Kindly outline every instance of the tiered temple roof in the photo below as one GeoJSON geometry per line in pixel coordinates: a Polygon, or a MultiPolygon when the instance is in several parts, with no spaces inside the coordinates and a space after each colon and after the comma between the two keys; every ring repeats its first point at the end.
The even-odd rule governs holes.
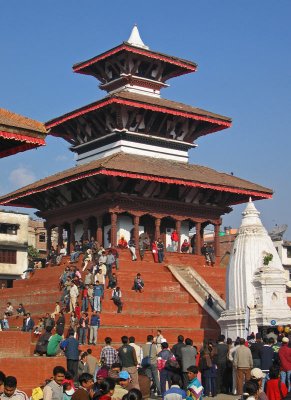
{"type": "MultiPolygon", "coordinates": [[[[155,182],[152,192],[156,191],[155,197],[158,198],[162,191],[161,185],[176,185],[180,188],[180,196],[177,192],[177,200],[190,204],[199,202],[203,204],[203,188],[212,191],[214,196],[219,192],[225,193],[218,201],[217,205],[234,204],[247,201],[248,197],[252,196],[256,199],[264,199],[272,197],[272,190],[245,180],[202,166],[173,161],[122,153],[119,152],[111,156],[78,166],[45,178],[0,198],[1,205],[21,205],[29,207],[35,207],[36,194],[39,195],[39,208],[43,199],[40,195],[52,191],[56,202],[60,196],[64,202],[67,197],[66,205],[75,201],[72,197],[68,198],[65,192],[78,181],[80,190],[84,200],[104,193],[100,180],[105,177],[115,177],[125,178],[130,181],[131,195],[141,195],[145,192],[145,188],[140,186],[140,181],[155,182]],[[91,184],[86,184],[87,179],[91,184]]],[[[119,192],[125,190],[115,183],[115,187],[111,188],[111,192],[119,192]]],[[[82,200],[82,197],[75,196],[76,201],[82,200]]],[[[210,198],[209,192],[205,198],[209,202],[210,198]]],[[[110,191],[109,186],[105,191],[110,191]]]]}
{"type": "Polygon", "coordinates": [[[49,121],[45,124],[49,134],[63,138],[71,144],[71,150],[77,153],[77,167],[68,170],[41,180],[0,198],[1,204],[30,206],[45,211],[57,209],[89,200],[110,198],[110,196],[126,195],[129,201],[137,198],[152,204],[152,209],[166,200],[172,202],[172,210],[187,208],[189,216],[193,206],[197,215],[203,212],[213,216],[218,220],[222,214],[230,211],[230,205],[248,201],[249,195],[254,199],[271,198],[272,190],[250,182],[203,166],[188,164],[188,152],[190,148],[196,147],[195,140],[201,136],[231,127],[231,118],[195,107],[160,98],[160,89],[167,86],[165,82],[172,77],[197,70],[197,65],[193,62],[152,51],[141,40],[137,27],[134,27],[129,40],[118,46],[87,61],[74,65],[74,71],[95,76],[101,83],[101,88],[109,92],[105,98],[49,121]]]}

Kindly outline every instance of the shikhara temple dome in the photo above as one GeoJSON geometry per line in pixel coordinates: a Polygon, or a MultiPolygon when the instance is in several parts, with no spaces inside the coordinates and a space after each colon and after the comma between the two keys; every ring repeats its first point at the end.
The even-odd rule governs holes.
{"type": "Polygon", "coordinates": [[[227,281],[227,308],[231,310],[245,310],[247,306],[254,305],[255,301],[255,290],[252,281],[256,270],[263,267],[264,257],[268,254],[272,254],[272,259],[269,265],[274,269],[284,271],[281,261],[272,241],[267,231],[264,227],[259,216],[260,212],[256,208],[254,204],[250,199],[243,213],[242,221],[237,238],[235,240],[231,255],[227,281]]]}

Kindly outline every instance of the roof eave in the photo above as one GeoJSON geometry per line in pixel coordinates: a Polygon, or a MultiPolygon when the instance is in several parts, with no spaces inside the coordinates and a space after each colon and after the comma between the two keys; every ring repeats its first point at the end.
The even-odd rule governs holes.
{"type": "Polygon", "coordinates": [[[73,65],[73,70],[75,73],[90,74],[83,70],[88,67],[121,51],[125,50],[151,58],[159,59],[161,60],[185,69],[185,73],[188,72],[195,72],[199,66],[197,64],[191,61],[182,59],[153,51],[136,47],[124,41],[123,43],[111,49],[92,58],[82,62],[73,65]]]}
{"type": "Polygon", "coordinates": [[[241,194],[249,197],[250,196],[257,200],[262,199],[268,199],[272,198],[273,191],[266,189],[266,192],[259,191],[231,186],[218,185],[194,181],[172,178],[160,177],[162,176],[149,175],[138,173],[134,173],[122,171],[115,169],[106,168],[101,166],[94,171],[87,171],[83,173],[74,175],[58,180],[60,181],[51,182],[35,188],[28,188],[18,193],[13,193],[0,197],[0,205],[6,206],[13,205],[14,201],[31,195],[35,193],[39,193],[75,181],[97,175],[101,175],[125,177],[133,179],[139,179],[143,180],[161,182],[161,183],[176,184],[192,187],[196,187],[204,189],[209,189],[233,193],[241,194]]]}
{"type": "Polygon", "coordinates": [[[225,117],[217,115],[217,117],[210,116],[205,115],[197,113],[184,112],[173,108],[153,105],[140,101],[127,100],[127,99],[116,96],[117,97],[109,97],[105,98],[81,108],[77,109],[72,112],[63,115],[57,118],[47,121],[45,124],[46,129],[52,129],[52,128],[78,116],[86,114],[99,108],[101,108],[113,103],[127,105],[135,107],[143,108],[167,113],[167,112],[173,115],[177,115],[188,118],[200,120],[224,126],[226,128],[230,127],[232,122],[230,118],[225,117]]]}

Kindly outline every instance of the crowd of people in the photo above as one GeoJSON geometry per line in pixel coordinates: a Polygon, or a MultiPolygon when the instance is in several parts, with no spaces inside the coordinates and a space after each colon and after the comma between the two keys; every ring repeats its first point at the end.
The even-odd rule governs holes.
{"type": "MultiPolygon", "coordinates": [[[[193,358],[189,358],[188,349],[185,343],[185,352],[181,347],[181,335],[178,343],[171,349],[159,329],[156,336],[148,335],[146,343],[142,346],[136,345],[134,336],[121,336],[121,346],[117,349],[112,346],[112,341],[110,337],[105,337],[105,345],[101,351],[99,360],[93,356],[90,348],[85,352],[79,351],[79,343],[74,337],[74,331],[69,331],[67,338],[61,341],[60,346],[67,360],[67,369],[57,365],[53,371],[53,377],[47,380],[43,387],[36,387],[32,393],[32,400],[69,400],[87,400],[91,399],[98,400],[138,400],[159,397],[163,397],[167,400],[171,400],[173,394],[180,395],[180,399],[186,399],[186,390],[190,399],[199,399],[202,394],[203,388],[197,377],[199,369],[195,365],[196,352],[193,358]],[[186,372],[184,378],[180,368],[180,362],[186,372]],[[165,387],[168,382],[168,389],[165,387]]],[[[7,376],[0,371],[0,399],[14,398],[12,400],[27,400],[26,394],[17,388],[17,377],[7,376]]]]}
{"type": "MultiPolygon", "coordinates": [[[[79,342],[74,336],[74,330],[69,330],[68,336],[60,341],[59,347],[67,359],[67,368],[55,367],[52,379],[41,389],[43,396],[37,399],[84,400],[102,400],[141,399],[161,397],[166,400],[197,400],[205,397],[214,397],[220,393],[237,395],[237,399],[262,400],[286,400],[291,398],[291,350],[288,334],[277,334],[272,330],[263,337],[259,333],[250,335],[247,340],[238,337],[234,343],[230,339],[225,340],[222,334],[217,341],[205,340],[202,347],[198,348],[194,345],[192,339],[179,335],[176,343],[171,348],[159,329],[156,336],[148,335],[143,345],[138,345],[134,337],[122,336],[120,346],[115,348],[110,337],[105,337],[105,345],[101,351],[99,359],[94,357],[90,348],[85,352],[80,351],[79,342]]],[[[2,389],[1,399],[6,399],[14,393],[13,400],[26,400],[25,394],[17,389],[17,379],[13,377],[5,377],[4,373],[0,372],[0,393],[2,389]]]]}
{"type": "MultiPolygon", "coordinates": [[[[0,321],[0,330],[9,330],[9,318],[15,315],[18,317],[23,317],[22,330],[26,332],[33,332],[39,337],[43,354],[43,334],[44,336],[44,342],[47,343],[47,338],[53,336],[57,335],[55,338],[59,343],[64,333],[65,325],[65,315],[70,313],[70,327],[81,344],[97,345],[98,330],[100,326],[100,315],[105,297],[106,289],[111,293],[110,299],[116,307],[117,313],[121,313],[124,305],[121,288],[118,284],[119,258],[118,247],[110,247],[107,251],[92,238],[90,241],[80,242],[76,242],[73,249],[70,254],[70,261],[68,261],[59,279],[59,288],[61,293],[60,297],[51,313],[47,313],[36,321],[32,319],[30,313],[25,311],[25,307],[21,303],[15,310],[12,304],[8,301],[3,317],[0,321]],[[50,334],[55,326],[55,335],[50,334]],[[81,269],[76,267],[81,264],[81,269]]],[[[141,293],[144,291],[145,284],[139,272],[133,280],[132,290],[141,293]]],[[[54,258],[54,254],[58,259],[58,254],[52,246],[48,256],[49,261],[53,266],[54,258]]],[[[58,354],[58,348],[48,355],[54,355],[58,354]]],[[[62,244],[61,249],[65,248],[62,244]]]]}

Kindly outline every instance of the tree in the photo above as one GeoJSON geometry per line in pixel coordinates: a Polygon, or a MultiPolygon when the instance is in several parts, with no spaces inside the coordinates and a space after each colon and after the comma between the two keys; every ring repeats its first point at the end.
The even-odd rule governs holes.
{"type": "Polygon", "coordinates": [[[30,245],[29,247],[28,245],[28,251],[27,249],[28,255],[28,257],[31,258],[35,258],[39,257],[39,252],[34,246],[30,245]]]}

